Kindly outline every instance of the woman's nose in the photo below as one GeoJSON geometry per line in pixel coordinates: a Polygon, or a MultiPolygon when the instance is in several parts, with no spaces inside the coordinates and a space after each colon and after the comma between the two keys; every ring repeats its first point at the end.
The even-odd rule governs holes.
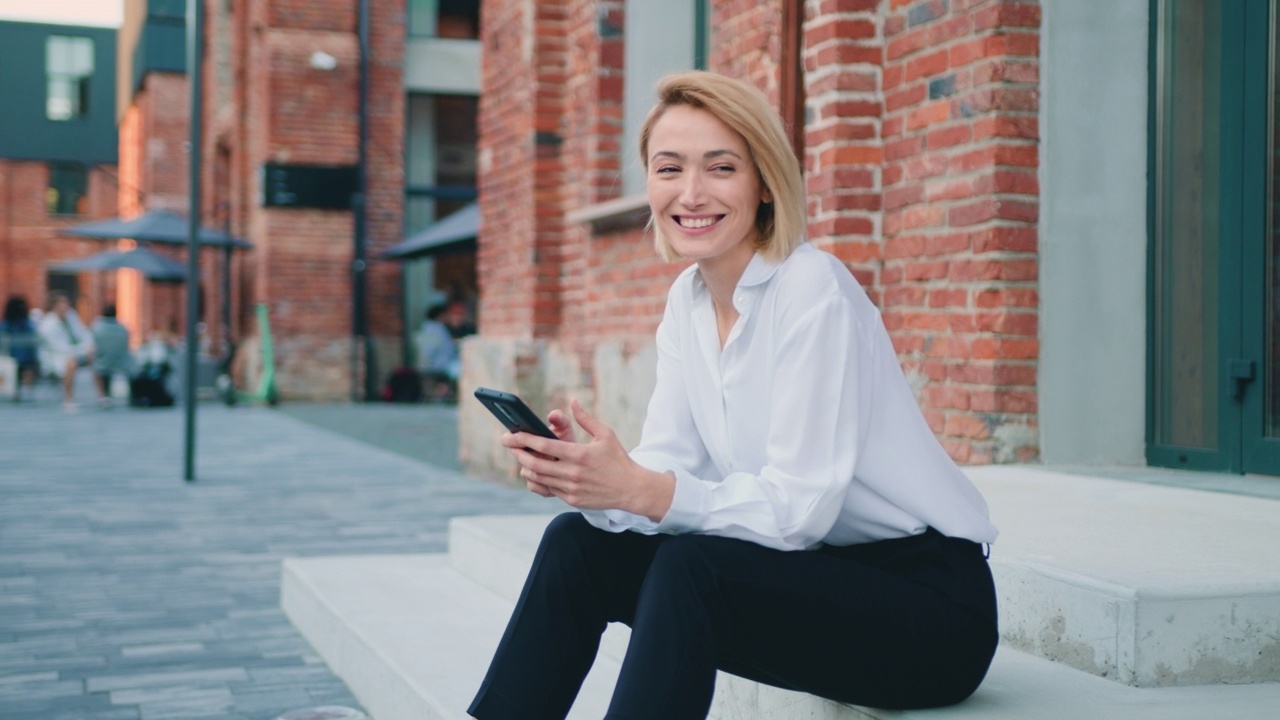
{"type": "Polygon", "coordinates": [[[685,207],[698,207],[705,201],[703,181],[699,172],[687,172],[684,176],[679,200],[685,207]]]}

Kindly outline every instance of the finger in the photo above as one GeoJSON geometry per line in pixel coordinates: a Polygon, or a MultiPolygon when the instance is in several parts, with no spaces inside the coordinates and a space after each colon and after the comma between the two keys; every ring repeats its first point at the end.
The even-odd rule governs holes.
{"type": "Polygon", "coordinates": [[[526,481],[527,489],[532,492],[543,497],[553,497],[551,490],[546,486],[533,481],[526,481]]]}
{"type": "Polygon", "coordinates": [[[562,411],[557,409],[552,411],[548,416],[548,425],[561,441],[573,441],[574,437],[574,431],[571,419],[567,414],[562,411]]]}
{"type": "Polygon", "coordinates": [[[608,431],[607,427],[592,415],[585,410],[575,398],[571,402],[571,408],[574,418],[583,429],[594,438],[598,436],[601,432],[608,431]]]}
{"type": "MultiPolygon", "coordinates": [[[[527,471],[542,476],[553,476],[558,468],[559,462],[554,458],[523,448],[516,448],[513,452],[519,465],[527,471]]],[[[528,478],[522,471],[522,477],[528,478]]]]}
{"type": "Polygon", "coordinates": [[[554,444],[560,441],[524,432],[515,432],[503,436],[502,444],[509,448],[529,450],[553,459],[559,455],[554,450],[554,444]]]}

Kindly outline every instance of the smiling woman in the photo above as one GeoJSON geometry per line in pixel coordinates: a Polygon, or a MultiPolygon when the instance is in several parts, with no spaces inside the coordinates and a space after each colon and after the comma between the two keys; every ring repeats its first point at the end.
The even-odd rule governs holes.
{"type": "Polygon", "coordinates": [[[43,0],[35,4],[27,0],[0,0],[0,20],[8,20],[108,27],[119,27],[123,21],[123,0],[43,0]]]}
{"type": "Polygon", "coordinates": [[[623,622],[633,630],[606,719],[694,720],[706,717],[719,671],[856,705],[906,709],[956,703],[971,694],[985,675],[997,643],[995,591],[982,547],[996,538],[983,497],[947,455],[923,418],[878,311],[841,261],[804,242],[805,208],[800,169],[778,116],[763,95],[744,83],[704,71],[665,77],[639,142],[658,251],[696,261],[673,282],[657,337],[657,379],[638,446],[627,453],[614,431],[575,402],[547,416],[554,439],[518,432],[502,436],[531,492],[559,498],[578,511],[559,516],[546,530],[516,609],[470,711],[479,720],[564,718],[592,661],[606,623],[623,622]],[[579,444],[575,424],[589,437],[579,444]]]}

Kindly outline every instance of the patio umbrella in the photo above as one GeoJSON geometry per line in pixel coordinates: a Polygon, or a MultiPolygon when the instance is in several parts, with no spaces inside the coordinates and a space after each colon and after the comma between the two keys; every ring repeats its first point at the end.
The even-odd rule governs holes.
{"type": "MultiPolygon", "coordinates": [[[[116,218],[86,223],[66,228],[63,232],[76,236],[103,239],[133,239],[138,241],[165,244],[186,244],[188,240],[188,220],[176,212],[165,210],[154,210],[127,220],[116,218]]],[[[229,247],[247,249],[252,247],[251,243],[221,231],[202,226],[199,230],[198,240],[201,245],[229,247]]]]}
{"type": "Polygon", "coordinates": [[[137,270],[150,279],[157,281],[185,281],[187,274],[183,264],[143,247],[138,247],[130,250],[107,250],[87,256],[55,264],[50,268],[56,271],[72,272],[129,268],[137,270]]]}
{"type": "Polygon", "coordinates": [[[381,255],[382,258],[405,260],[463,250],[474,250],[480,217],[480,210],[478,204],[472,203],[440,220],[430,227],[385,250],[381,255]]]}

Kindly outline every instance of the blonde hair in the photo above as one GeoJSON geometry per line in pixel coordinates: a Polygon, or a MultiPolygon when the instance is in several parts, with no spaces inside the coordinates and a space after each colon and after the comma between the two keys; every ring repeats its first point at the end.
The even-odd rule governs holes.
{"type": "MultiPolygon", "coordinates": [[[[760,91],[744,82],[706,71],[688,71],[665,76],[657,86],[658,101],[647,115],[639,136],[639,149],[643,166],[649,171],[648,146],[654,125],[670,107],[687,106],[707,111],[743,137],[771,203],[760,203],[756,216],[756,248],[763,256],[776,261],[785,258],[803,241],[807,225],[804,188],[801,170],[779,115],[760,91]]],[[[656,251],[667,261],[676,260],[679,256],[659,225],[650,219],[656,251]]]]}

